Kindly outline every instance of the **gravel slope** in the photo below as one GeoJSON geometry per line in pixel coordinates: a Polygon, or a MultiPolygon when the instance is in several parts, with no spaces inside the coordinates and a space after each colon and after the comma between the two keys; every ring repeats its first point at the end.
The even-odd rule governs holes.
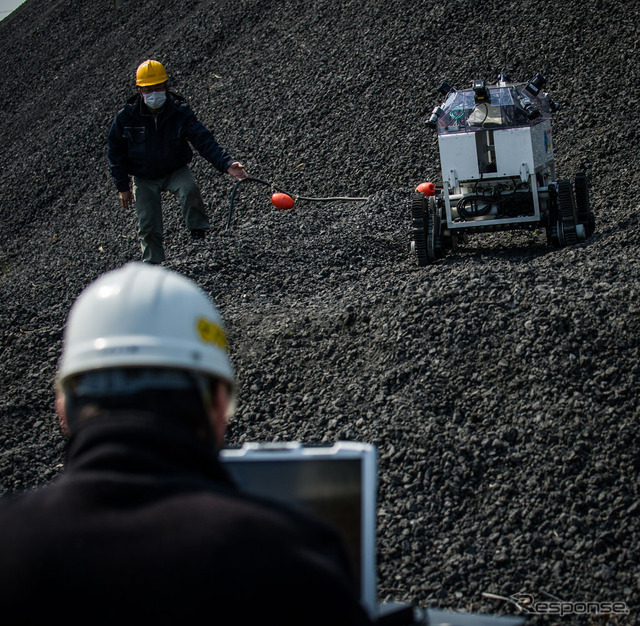
{"type": "MultiPolygon", "coordinates": [[[[635,623],[640,610],[638,388],[640,339],[637,104],[640,73],[637,51],[639,7],[610,0],[506,2],[346,2],[287,0],[129,2],[116,12],[109,2],[28,0],[0,24],[1,111],[0,124],[0,357],[0,494],[46,484],[60,471],[65,446],[55,424],[52,387],[66,312],[77,294],[100,273],[140,257],[133,214],[120,208],[106,165],[106,135],[111,119],[130,92],[137,63],[152,56],[165,62],[173,84],[220,140],[256,176],[302,196],[365,196],[365,203],[298,203],[292,211],[276,212],[264,187],[248,184],[239,188],[231,230],[224,230],[233,182],[196,156],[193,167],[208,202],[215,233],[204,245],[190,243],[173,199],[166,200],[166,265],[192,278],[214,296],[226,320],[242,393],[229,442],[294,439],[311,442],[357,439],[377,444],[380,456],[379,527],[379,596],[448,609],[516,613],[512,604],[484,598],[481,593],[551,595],[569,601],[625,601],[631,614],[612,623],[635,623]],[[563,106],[553,119],[557,178],[588,172],[597,227],[589,242],[559,250],[548,247],[543,233],[480,235],[445,261],[420,269],[409,251],[411,193],[417,182],[440,179],[436,140],[424,125],[442,78],[464,88],[476,77],[492,81],[502,69],[521,81],[543,72],[551,95],[563,106]]],[[[563,622],[605,623],[572,615],[563,622]]]]}

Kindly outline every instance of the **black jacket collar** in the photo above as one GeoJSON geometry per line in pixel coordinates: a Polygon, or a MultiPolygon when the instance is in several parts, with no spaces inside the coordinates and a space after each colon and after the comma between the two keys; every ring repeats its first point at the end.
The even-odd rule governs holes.
{"type": "Polygon", "coordinates": [[[177,419],[140,412],[136,413],[106,413],[89,418],[75,428],[68,445],[66,471],[70,473],[106,471],[112,473],[160,476],[190,475],[193,479],[233,486],[233,482],[220,463],[212,438],[208,435],[198,436],[194,430],[180,423],[177,419]]]}

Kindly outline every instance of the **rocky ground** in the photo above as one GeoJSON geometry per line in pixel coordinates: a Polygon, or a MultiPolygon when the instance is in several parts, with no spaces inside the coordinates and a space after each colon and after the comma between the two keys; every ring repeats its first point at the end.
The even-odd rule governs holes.
{"type": "Polygon", "coordinates": [[[233,183],[197,156],[193,168],[207,201],[214,233],[203,245],[190,242],[173,199],[166,199],[166,266],[191,277],[215,297],[227,324],[242,394],[229,442],[288,440],[322,443],[347,438],[375,443],[379,451],[379,589],[381,599],[412,600],[424,606],[516,615],[513,604],[482,596],[527,593],[539,600],[625,602],[631,615],[607,618],[565,616],[569,623],[636,623],[640,614],[640,522],[638,411],[640,312],[637,107],[639,103],[638,5],[610,0],[448,2],[283,0],[129,2],[116,11],[111,2],[28,0],[0,24],[0,146],[0,493],[46,485],[63,467],[64,443],[55,423],[52,388],[66,314],[76,295],[100,273],[140,257],[133,214],[119,207],[106,162],[106,134],[112,117],[132,90],[135,67],[149,56],[165,62],[174,89],[187,97],[203,121],[252,174],[302,196],[363,196],[364,202],[298,202],[291,212],[276,211],[265,187],[249,183],[238,190],[231,229],[224,231],[233,183]],[[521,81],[543,72],[551,95],[563,106],[553,119],[557,177],[570,178],[579,170],[588,172],[597,227],[591,240],[570,248],[549,248],[543,233],[478,235],[454,256],[421,269],[410,251],[410,195],[418,182],[440,179],[436,140],[423,122],[438,101],[435,90],[443,79],[464,88],[476,77],[492,81],[503,69],[521,81]]]}

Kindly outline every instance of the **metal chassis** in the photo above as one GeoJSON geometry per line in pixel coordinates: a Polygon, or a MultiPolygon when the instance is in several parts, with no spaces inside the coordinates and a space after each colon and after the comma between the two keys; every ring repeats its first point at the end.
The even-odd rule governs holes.
{"type": "MultiPolygon", "coordinates": [[[[549,186],[538,187],[535,174],[528,174],[528,167],[524,163],[521,172],[521,180],[530,184],[530,192],[533,196],[534,212],[532,216],[492,219],[491,218],[465,221],[459,221],[453,218],[452,202],[464,198],[465,194],[450,194],[449,180],[444,180],[442,195],[444,202],[447,229],[452,232],[461,232],[467,230],[471,232],[489,232],[497,230],[522,229],[533,227],[539,225],[544,222],[541,207],[540,196],[548,198],[549,186]]],[[[494,180],[504,179],[501,177],[494,180]]],[[[468,181],[474,183],[478,181],[468,181]]],[[[484,180],[492,180],[488,178],[484,180]]]]}

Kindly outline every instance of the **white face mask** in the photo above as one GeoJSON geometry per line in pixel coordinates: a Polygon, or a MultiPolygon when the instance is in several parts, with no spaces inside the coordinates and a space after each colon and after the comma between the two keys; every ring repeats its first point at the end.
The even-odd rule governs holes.
{"type": "Polygon", "coordinates": [[[166,100],[166,91],[154,91],[154,92],[143,94],[144,101],[147,106],[152,109],[156,109],[161,108],[164,104],[166,100]]]}

